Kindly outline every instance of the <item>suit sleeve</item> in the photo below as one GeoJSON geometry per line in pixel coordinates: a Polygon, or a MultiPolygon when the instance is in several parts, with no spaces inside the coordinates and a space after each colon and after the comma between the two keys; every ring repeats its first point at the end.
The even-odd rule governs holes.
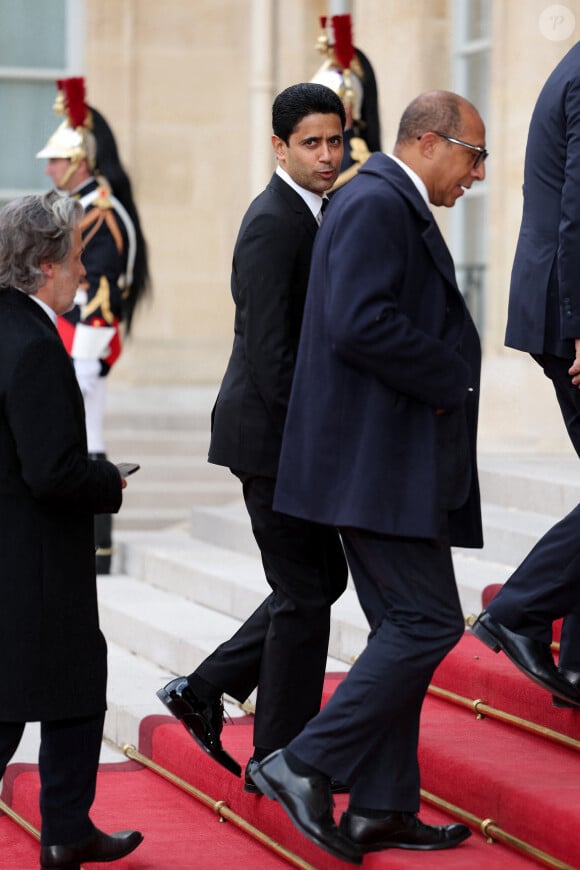
{"type": "Polygon", "coordinates": [[[92,513],[118,512],[122,499],[122,486],[119,474],[114,465],[106,461],[90,461],[87,455],[83,405],[72,364],[59,340],[40,339],[26,347],[11,376],[6,398],[6,415],[16,446],[24,482],[37,500],[51,509],[92,513]]]}
{"type": "Polygon", "coordinates": [[[580,338],[580,79],[576,79],[570,83],[565,95],[566,135],[567,135],[565,173],[561,199],[561,216],[559,230],[559,244],[558,267],[562,339],[580,338]]]}
{"type": "MultiPolygon", "coordinates": [[[[365,208],[344,210],[334,232],[327,268],[332,293],[327,312],[330,336],[334,352],[349,364],[375,376],[390,388],[436,408],[450,411],[462,405],[467,397],[471,379],[470,368],[457,351],[440,339],[417,328],[400,308],[399,299],[411,253],[405,231],[408,222],[404,207],[383,196],[376,196],[365,208]]],[[[427,284],[417,290],[418,296],[428,299],[431,287],[427,284]]]]}
{"type": "MultiPolygon", "coordinates": [[[[243,313],[244,348],[251,378],[276,428],[282,433],[288,404],[297,348],[297,338],[293,333],[292,311],[297,280],[297,253],[304,230],[298,225],[292,229],[286,217],[271,213],[261,213],[253,217],[240,240],[234,264],[234,270],[239,296],[237,303],[243,313]]],[[[305,284],[306,276],[299,276],[305,284]]]]}

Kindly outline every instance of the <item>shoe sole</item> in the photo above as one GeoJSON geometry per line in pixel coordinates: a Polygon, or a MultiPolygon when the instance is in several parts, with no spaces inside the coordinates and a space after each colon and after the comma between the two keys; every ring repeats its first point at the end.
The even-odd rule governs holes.
{"type": "Polygon", "coordinates": [[[395,843],[391,841],[387,841],[380,843],[376,843],[369,847],[364,844],[358,844],[362,851],[366,853],[376,852],[393,848],[406,850],[421,851],[438,851],[453,848],[468,839],[471,835],[471,831],[462,836],[454,838],[453,840],[435,844],[417,844],[395,843]]]}
{"type": "Polygon", "coordinates": [[[362,862],[362,856],[349,856],[325,842],[321,840],[305,828],[300,820],[296,818],[286,804],[280,801],[264,775],[259,770],[251,775],[256,785],[260,790],[264,796],[279,803],[295,826],[305,837],[328,853],[341,860],[359,866],[362,862]]]}
{"type": "Polygon", "coordinates": [[[180,699],[174,696],[163,687],[155,693],[174,718],[181,722],[189,734],[201,749],[214,760],[237,777],[241,777],[242,769],[239,763],[221,747],[208,746],[203,737],[207,732],[202,718],[198,716],[180,699]],[[201,726],[201,734],[197,733],[195,725],[201,726]],[[194,720],[188,723],[189,720],[194,720]]]}
{"type": "Polygon", "coordinates": [[[503,652],[510,661],[523,673],[530,679],[542,688],[564,701],[573,708],[578,709],[580,705],[564,693],[560,693],[552,684],[544,680],[536,674],[523,666],[504,646],[502,642],[484,626],[476,621],[471,627],[471,632],[482,642],[495,653],[503,652]]]}
{"type": "MultiPolygon", "coordinates": [[[[78,861],[59,865],[59,870],[81,870],[82,865],[85,864],[94,862],[107,863],[119,860],[131,854],[144,840],[144,836],[142,834],[138,841],[133,843],[128,847],[120,852],[115,854],[115,857],[106,859],[100,859],[90,858],[87,862],[87,859],[81,862],[78,861]]],[[[51,869],[51,866],[40,863],[40,870],[54,870],[54,864],[51,869]]]]}

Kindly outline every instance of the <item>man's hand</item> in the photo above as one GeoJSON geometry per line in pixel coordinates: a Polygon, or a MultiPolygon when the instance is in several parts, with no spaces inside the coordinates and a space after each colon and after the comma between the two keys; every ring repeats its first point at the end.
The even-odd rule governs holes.
{"type": "Polygon", "coordinates": [[[580,338],[574,339],[575,349],[575,358],[573,363],[567,372],[571,375],[572,380],[572,384],[580,389],[580,338]]]}

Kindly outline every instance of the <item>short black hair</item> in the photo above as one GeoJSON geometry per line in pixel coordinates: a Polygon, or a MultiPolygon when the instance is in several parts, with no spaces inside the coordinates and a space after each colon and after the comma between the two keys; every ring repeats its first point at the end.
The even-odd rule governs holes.
{"type": "Polygon", "coordinates": [[[335,114],[340,118],[343,131],[346,123],[346,116],[343,103],[335,92],[324,85],[308,82],[293,85],[285,89],[275,98],[272,109],[272,126],[274,134],[288,144],[290,136],[304,117],[308,115],[317,113],[326,114],[335,114]]]}

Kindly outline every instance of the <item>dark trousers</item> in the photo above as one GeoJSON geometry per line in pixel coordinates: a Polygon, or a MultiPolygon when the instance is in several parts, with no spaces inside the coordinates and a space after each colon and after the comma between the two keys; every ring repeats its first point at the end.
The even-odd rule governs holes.
{"type": "MultiPolygon", "coordinates": [[[[78,842],[91,833],[93,829],[89,814],[95,795],[98,765],[104,724],[104,714],[94,717],[46,722],[41,722],[41,741],[39,754],[40,794],[40,807],[42,820],[41,845],[64,845],[78,842]]],[[[19,745],[26,723],[0,722],[0,779],[19,745]]]]}
{"type": "Polygon", "coordinates": [[[417,751],[421,705],[435,668],[463,634],[464,624],[455,579],[445,520],[438,540],[391,537],[354,529],[341,529],[345,551],[360,602],[371,626],[368,644],[324,708],[289,745],[288,749],[305,763],[350,786],[350,805],[374,809],[416,812],[419,808],[420,784],[417,751]]]}
{"type": "MultiPolygon", "coordinates": [[[[545,534],[510,578],[488,608],[492,616],[512,630],[544,642],[550,642],[552,634],[552,620],[565,616],[562,632],[559,665],[563,668],[580,673],[580,505],[545,534]]],[[[576,452],[580,458],[580,391],[572,384],[568,369],[573,361],[549,354],[533,356],[546,375],[552,382],[568,434],[576,452]]]]}
{"type": "Polygon", "coordinates": [[[288,516],[272,510],[275,480],[236,473],[242,482],[244,498],[261,556],[266,579],[272,591],[232,638],[218,647],[189,677],[194,688],[196,676],[242,702],[258,687],[254,732],[254,746],[273,750],[286,745],[319,710],[326,664],[330,625],[330,606],[346,589],[347,567],[337,530],[288,516]]]}

